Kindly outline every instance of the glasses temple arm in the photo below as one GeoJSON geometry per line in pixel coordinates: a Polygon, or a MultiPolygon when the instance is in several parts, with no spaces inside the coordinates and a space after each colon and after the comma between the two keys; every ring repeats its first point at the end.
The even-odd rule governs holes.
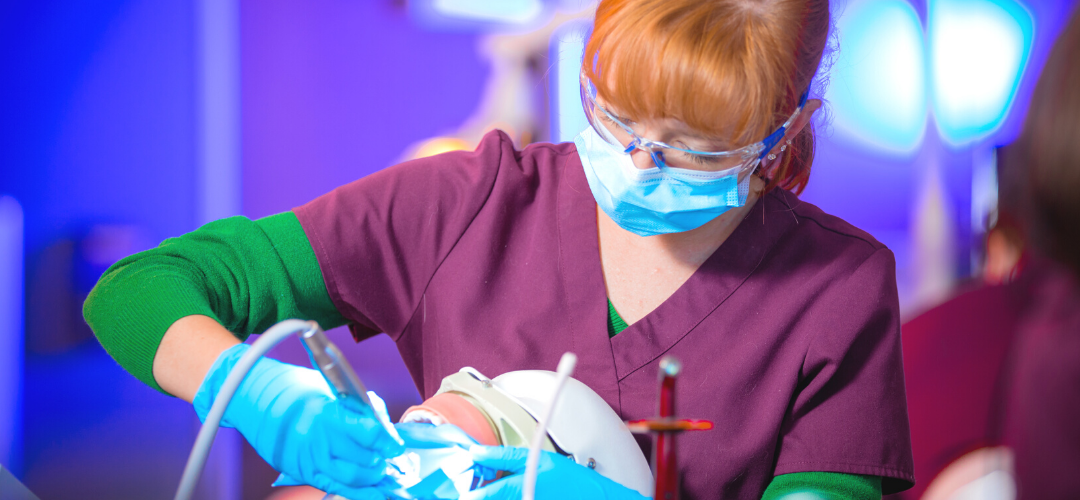
{"type": "Polygon", "coordinates": [[[808,90],[800,96],[799,104],[796,109],[789,119],[780,127],[762,141],[763,149],[759,155],[758,159],[763,159],[784,136],[791,125],[800,114],[808,100],[808,90]]]}

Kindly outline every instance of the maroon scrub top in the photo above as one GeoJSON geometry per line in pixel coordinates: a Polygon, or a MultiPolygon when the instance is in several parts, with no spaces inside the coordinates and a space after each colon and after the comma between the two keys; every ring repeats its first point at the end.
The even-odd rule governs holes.
{"type": "Polygon", "coordinates": [[[893,254],[871,236],[778,188],[760,199],[723,245],[664,303],[612,339],[607,334],[608,307],[598,248],[596,207],[574,144],[533,144],[518,152],[504,132],[490,132],[474,152],[454,152],[404,163],[347,184],[295,210],[319,261],[331,299],[352,325],[357,340],[384,332],[393,338],[423,397],[434,395],[444,377],[470,365],[490,377],[512,370],[554,369],[564,351],[579,356],[574,377],[591,387],[625,420],[656,415],[658,362],[662,355],[675,355],[684,365],[677,391],[678,415],[715,421],[716,429],[680,436],[678,454],[685,498],[760,498],[774,475],[813,470],[882,476],[885,494],[911,487],[913,470],[905,396],[893,254]]]}

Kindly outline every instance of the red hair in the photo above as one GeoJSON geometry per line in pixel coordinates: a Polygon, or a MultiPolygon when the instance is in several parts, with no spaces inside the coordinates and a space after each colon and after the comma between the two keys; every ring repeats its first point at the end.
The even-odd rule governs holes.
{"type": "MultiPolygon", "coordinates": [[[[585,48],[583,70],[605,100],[632,119],[675,118],[698,131],[729,139],[735,148],[760,141],[783,123],[793,112],[802,93],[807,91],[817,71],[828,39],[830,22],[828,0],[602,0],[597,9],[593,33],[585,48]]],[[[777,186],[800,193],[808,181],[814,148],[813,126],[808,126],[793,140],[778,167],[764,173],[770,190],[777,186]]]]}

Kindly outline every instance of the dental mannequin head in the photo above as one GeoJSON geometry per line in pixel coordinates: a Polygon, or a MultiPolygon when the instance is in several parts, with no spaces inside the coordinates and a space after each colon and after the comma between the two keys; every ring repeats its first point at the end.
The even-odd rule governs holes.
{"type": "MultiPolygon", "coordinates": [[[[512,371],[491,379],[472,368],[467,367],[444,378],[438,392],[420,405],[407,409],[401,417],[401,423],[412,422],[456,425],[482,445],[528,447],[539,419],[554,388],[556,378],[554,372],[534,370],[512,371]]],[[[600,474],[644,495],[650,495],[653,489],[652,477],[649,465],[626,425],[601,397],[580,381],[570,378],[560,394],[559,402],[549,423],[542,448],[568,456],[579,464],[593,469],[600,474]]]]}

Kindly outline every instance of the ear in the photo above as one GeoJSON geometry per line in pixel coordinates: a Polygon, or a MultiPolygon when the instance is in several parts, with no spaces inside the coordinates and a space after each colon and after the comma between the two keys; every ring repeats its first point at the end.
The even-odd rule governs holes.
{"type": "Polygon", "coordinates": [[[822,105],[821,99],[811,99],[807,101],[802,110],[777,144],[770,152],[770,154],[775,154],[776,158],[772,160],[768,160],[768,154],[763,161],[763,165],[766,170],[770,170],[779,164],[782,159],[781,147],[798,135],[810,122],[814,114],[822,105]]]}
{"type": "Polygon", "coordinates": [[[810,122],[814,114],[822,105],[821,99],[809,99],[806,103],[801,111],[785,134],[784,141],[792,139],[802,131],[810,122]]]}
{"type": "Polygon", "coordinates": [[[802,108],[791,127],[784,136],[785,140],[796,136],[810,123],[810,119],[813,118],[813,113],[821,109],[821,99],[810,99],[802,108]]]}

